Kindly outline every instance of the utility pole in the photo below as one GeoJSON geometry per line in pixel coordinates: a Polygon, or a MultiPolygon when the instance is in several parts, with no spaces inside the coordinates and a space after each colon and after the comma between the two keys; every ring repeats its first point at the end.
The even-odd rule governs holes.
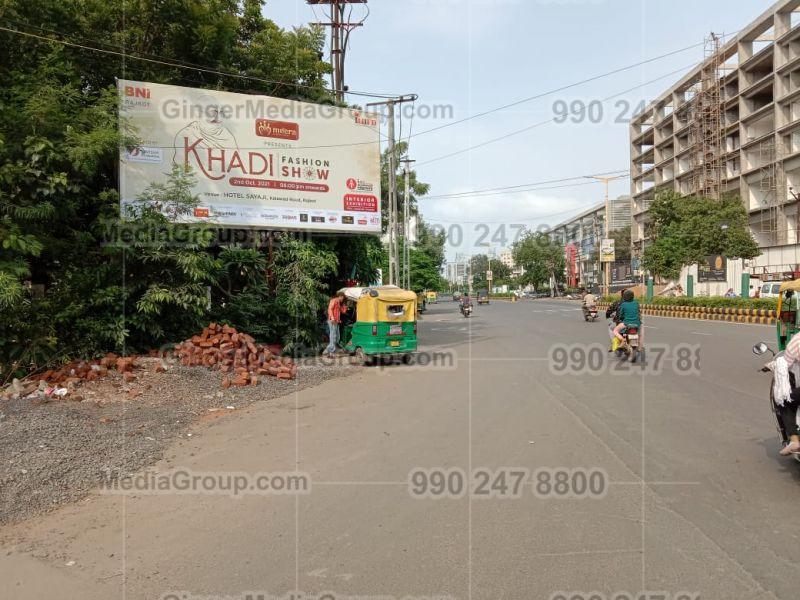
{"type": "MultiPolygon", "coordinates": [[[[600,181],[605,184],[605,201],[604,234],[606,239],[609,239],[610,229],[610,216],[609,193],[609,182],[616,179],[626,177],[626,175],[618,175],[614,176],[588,176],[588,178],[600,181]]],[[[607,296],[610,292],[610,286],[611,264],[609,261],[604,261],[604,268],[603,294],[607,296]]],[[[600,258],[602,261],[602,254],[600,258]]]]}
{"type": "Polygon", "coordinates": [[[404,191],[403,214],[403,220],[404,224],[403,229],[404,234],[403,243],[403,288],[411,290],[410,281],[410,246],[409,242],[410,230],[410,170],[409,165],[415,161],[406,157],[400,161],[404,163],[404,191]]]}
{"type": "Polygon", "coordinates": [[[330,59],[333,68],[332,81],[332,87],[338,101],[344,101],[344,92],[348,90],[344,83],[344,71],[345,57],[350,33],[354,28],[362,26],[366,17],[360,21],[356,22],[345,21],[345,6],[349,4],[367,4],[367,0],[307,0],[308,5],[330,5],[330,22],[321,22],[311,23],[314,25],[331,28],[330,59]]]}
{"type": "Polygon", "coordinates": [[[389,285],[398,285],[399,277],[399,253],[397,240],[398,234],[397,194],[396,183],[397,160],[395,148],[395,105],[416,100],[417,94],[407,95],[381,102],[366,104],[367,107],[386,105],[388,109],[388,150],[389,170],[388,174],[389,194],[389,285]]]}

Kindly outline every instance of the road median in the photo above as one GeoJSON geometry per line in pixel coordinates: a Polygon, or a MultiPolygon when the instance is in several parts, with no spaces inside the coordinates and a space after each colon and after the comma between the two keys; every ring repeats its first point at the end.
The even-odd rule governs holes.
{"type": "MultiPolygon", "coordinates": [[[[771,309],[740,308],[732,307],[719,307],[653,304],[642,303],[640,307],[643,315],[703,320],[758,324],[775,324],[776,311],[771,309]]],[[[610,305],[606,302],[602,302],[597,305],[604,310],[610,305]]]]}

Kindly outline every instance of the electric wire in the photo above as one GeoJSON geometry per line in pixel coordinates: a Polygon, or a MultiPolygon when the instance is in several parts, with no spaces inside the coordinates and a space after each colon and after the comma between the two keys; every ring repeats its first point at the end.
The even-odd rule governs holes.
{"type": "MultiPolygon", "coordinates": [[[[501,136],[484,141],[459,150],[418,163],[418,167],[436,162],[460,155],[485,146],[516,136],[547,124],[555,122],[557,116],[549,119],[533,124],[524,128],[509,132],[501,136]]],[[[651,80],[637,85],[633,87],[607,97],[598,101],[603,103],[660,80],[686,70],[694,65],[694,63],[688,67],[683,67],[670,72],[651,80]]],[[[569,112],[573,114],[578,114],[574,111],[569,112]]]]}
{"type": "MultiPolygon", "coordinates": [[[[335,90],[300,83],[279,81],[240,73],[229,72],[172,59],[167,59],[163,57],[156,58],[138,53],[136,54],[92,46],[82,43],[60,39],[11,28],[0,25],[0,31],[32,38],[48,42],[61,44],[67,46],[109,55],[124,57],[129,60],[136,60],[168,67],[187,69],[219,76],[259,82],[278,86],[297,87],[330,92],[335,90]]],[[[399,97],[395,95],[357,91],[348,91],[343,93],[355,96],[389,99],[399,97]]],[[[107,43],[97,42],[104,45],[120,48],[107,43]]]]}

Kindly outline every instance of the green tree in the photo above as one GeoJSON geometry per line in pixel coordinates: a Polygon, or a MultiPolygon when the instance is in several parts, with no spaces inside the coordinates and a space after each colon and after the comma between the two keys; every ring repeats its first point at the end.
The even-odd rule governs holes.
{"type": "MultiPolygon", "coordinates": [[[[135,135],[119,135],[115,77],[294,98],[332,104],[323,79],[331,67],[323,61],[324,31],[306,28],[284,30],[262,15],[262,0],[164,0],[156,3],[144,0],[0,0],[0,12],[9,27],[54,39],[50,41],[0,31],[0,235],[0,377],[72,355],[85,355],[129,347],[146,347],[182,334],[209,315],[208,287],[218,294],[224,264],[228,273],[264,268],[253,254],[232,249],[224,256],[197,237],[181,247],[153,245],[153,237],[139,238],[124,246],[109,244],[108,234],[119,218],[116,169],[120,146],[135,147],[135,135]],[[170,61],[204,66],[208,71],[169,66],[170,61]],[[80,43],[83,47],[59,44],[60,39],[80,43]],[[93,51],[92,47],[121,53],[117,55],[93,51]],[[282,83],[271,83],[238,76],[251,76],[282,83]],[[208,72],[230,71],[234,76],[208,72]]],[[[317,326],[309,311],[318,308],[318,285],[332,284],[354,266],[360,277],[368,278],[379,262],[380,248],[374,237],[359,241],[286,242],[277,250],[267,271],[289,278],[270,288],[251,283],[236,290],[254,300],[248,306],[234,296],[227,298],[228,319],[255,322],[254,305],[270,297],[273,322],[300,324],[303,336],[317,326]],[[296,274],[300,264],[313,282],[296,274]],[[295,302],[304,293],[310,295],[307,304],[295,302]]],[[[181,227],[147,209],[135,218],[153,231],[178,231],[181,227]]],[[[187,199],[187,183],[171,182],[172,188],[152,189],[153,199],[187,199]]]]}
{"type": "Polygon", "coordinates": [[[521,237],[513,246],[512,251],[515,263],[525,270],[521,283],[534,285],[537,289],[547,285],[551,281],[558,283],[563,282],[565,278],[564,274],[565,266],[564,248],[544,233],[527,231],[521,237]]]}
{"type": "Polygon", "coordinates": [[[656,276],[668,279],[678,278],[682,267],[700,262],[710,255],[722,254],[731,259],[739,258],[750,259],[761,253],[749,230],[748,215],[740,199],[734,195],[723,195],[719,200],[697,196],[683,197],[673,191],[657,195],[650,208],[651,222],[648,230],[654,242],[645,248],[642,259],[643,266],[656,276]]]}
{"type": "Polygon", "coordinates": [[[492,285],[501,285],[509,283],[511,275],[511,269],[504,264],[499,259],[491,258],[485,254],[479,254],[471,256],[470,265],[474,286],[483,289],[488,289],[488,282],[486,276],[487,270],[492,270],[492,285]]]}

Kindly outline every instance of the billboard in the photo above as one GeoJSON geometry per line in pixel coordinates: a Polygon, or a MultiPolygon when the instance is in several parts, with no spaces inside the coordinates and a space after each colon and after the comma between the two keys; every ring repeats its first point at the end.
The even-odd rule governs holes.
{"type": "Polygon", "coordinates": [[[607,262],[615,262],[615,240],[612,238],[603,238],[601,242],[600,253],[600,261],[604,263],[607,262]]]}
{"type": "Polygon", "coordinates": [[[706,257],[705,261],[698,264],[698,282],[723,282],[727,281],[727,259],[722,255],[713,255],[706,257]]]}
{"type": "Polygon", "coordinates": [[[614,261],[611,265],[611,286],[615,288],[629,286],[634,284],[634,275],[632,265],[632,261],[614,261]]]}
{"type": "Polygon", "coordinates": [[[196,185],[192,192],[199,197],[199,206],[184,220],[233,227],[312,230],[332,232],[381,233],[379,117],[356,110],[276,98],[126,80],[119,80],[120,124],[141,140],[141,146],[130,151],[122,149],[120,160],[120,195],[122,205],[135,205],[150,184],[165,182],[174,165],[189,167],[195,175],[196,185]]]}

